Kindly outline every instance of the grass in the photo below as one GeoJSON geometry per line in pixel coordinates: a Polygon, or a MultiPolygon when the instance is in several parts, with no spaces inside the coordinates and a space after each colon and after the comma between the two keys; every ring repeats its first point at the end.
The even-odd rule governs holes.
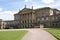
{"type": "Polygon", "coordinates": [[[27,32],[26,30],[22,30],[20,31],[0,31],[0,40],[21,40],[22,38],[27,32]]]}
{"type": "Polygon", "coordinates": [[[60,40],[60,29],[56,28],[55,29],[53,28],[49,29],[47,29],[47,31],[57,38],[59,40],[60,40]]]}

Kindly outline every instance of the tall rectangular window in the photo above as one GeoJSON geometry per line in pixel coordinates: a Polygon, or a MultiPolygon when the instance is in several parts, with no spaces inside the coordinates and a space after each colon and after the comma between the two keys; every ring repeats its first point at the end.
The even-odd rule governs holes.
{"type": "Polygon", "coordinates": [[[56,19],[58,19],[57,16],[56,19]]]}
{"type": "Polygon", "coordinates": [[[48,20],[48,17],[46,17],[46,20],[48,20]]]}
{"type": "Polygon", "coordinates": [[[41,19],[44,20],[44,18],[41,19]]]}

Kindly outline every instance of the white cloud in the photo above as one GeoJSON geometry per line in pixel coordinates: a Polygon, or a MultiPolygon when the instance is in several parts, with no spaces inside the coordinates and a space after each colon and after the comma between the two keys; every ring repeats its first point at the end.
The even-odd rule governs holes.
{"type": "Polygon", "coordinates": [[[42,0],[42,2],[47,4],[54,3],[54,0],[42,0]]]}
{"type": "Polygon", "coordinates": [[[0,8],[0,11],[4,10],[2,9],[4,8],[0,8]]]}
{"type": "Polygon", "coordinates": [[[19,11],[4,11],[4,13],[12,15],[18,12],[19,11]]]}
{"type": "MultiPolygon", "coordinates": [[[[60,5],[60,2],[56,2],[49,4],[39,4],[35,2],[34,2],[30,5],[33,5],[34,10],[35,9],[44,7],[48,7],[55,8],[59,9],[60,5]]],[[[53,0],[49,0],[51,1],[53,0]]]]}
{"type": "Polygon", "coordinates": [[[33,0],[25,0],[25,2],[29,2],[33,0]]]}
{"type": "Polygon", "coordinates": [[[14,14],[15,14],[19,11],[15,10],[17,11],[0,11],[0,19],[7,20],[13,20],[14,18],[14,14]]]}
{"type": "Polygon", "coordinates": [[[40,8],[45,6],[46,5],[42,5],[35,3],[37,2],[32,2],[32,4],[30,4],[34,7],[32,8],[35,9],[40,8]]]}

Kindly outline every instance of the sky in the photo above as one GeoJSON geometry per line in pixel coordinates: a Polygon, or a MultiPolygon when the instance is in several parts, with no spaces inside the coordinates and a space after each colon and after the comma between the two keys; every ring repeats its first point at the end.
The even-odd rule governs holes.
{"type": "Polygon", "coordinates": [[[34,9],[40,8],[43,7],[48,7],[55,8],[60,10],[60,0],[0,0],[0,19],[7,20],[14,20],[14,14],[18,13],[20,9],[21,11],[25,6],[25,4],[27,8],[32,8],[32,5],[34,9]]]}

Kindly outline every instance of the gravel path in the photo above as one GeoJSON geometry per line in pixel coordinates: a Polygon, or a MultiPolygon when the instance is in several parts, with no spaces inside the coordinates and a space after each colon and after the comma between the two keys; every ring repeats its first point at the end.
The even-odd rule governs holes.
{"type": "Polygon", "coordinates": [[[29,32],[24,36],[22,40],[58,40],[54,37],[49,33],[42,29],[28,29],[29,32]]]}

